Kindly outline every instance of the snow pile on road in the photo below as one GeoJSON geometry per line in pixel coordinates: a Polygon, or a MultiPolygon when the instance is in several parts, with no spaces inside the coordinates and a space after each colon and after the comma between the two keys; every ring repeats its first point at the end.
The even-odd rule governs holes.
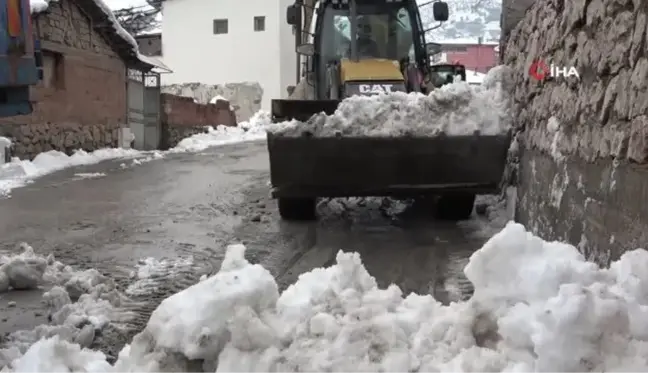
{"type": "Polygon", "coordinates": [[[499,67],[491,69],[480,86],[473,86],[465,82],[456,82],[434,90],[429,95],[399,92],[369,96],[354,96],[343,100],[334,114],[329,116],[323,113],[316,115],[305,123],[295,121],[270,129],[273,133],[285,136],[296,136],[311,135],[320,137],[339,136],[366,136],[381,137],[406,136],[469,135],[477,132],[488,135],[495,135],[507,132],[512,124],[508,116],[508,83],[511,73],[510,68],[499,67]]]}
{"type": "Polygon", "coordinates": [[[249,121],[240,123],[237,127],[224,126],[220,125],[215,128],[209,127],[206,133],[197,134],[181,140],[175,148],[170,150],[170,152],[195,152],[204,150],[210,147],[218,146],[227,144],[266,139],[266,130],[271,121],[269,113],[261,111],[255,114],[249,121]]]}
{"type": "MultiPolygon", "coordinates": [[[[396,285],[382,290],[364,268],[357,254],[338,254],[336,266],[302,275],[298,282],[279,296],[272,275],[261,267],[246,262],[239,248],[231,251],[219,274],[166,300],[152,316],[147,328],[120,357],[117,368],[139,370],[164,364],[183,366],[183,361],[158,360],[162,351],[179,352],[188,359],[205,359],[210,370],[217,364],[219,371],[421,371],[556,371],[634,369],[647,368],[644,362],[622,354],[648,351],[637,333],[644,313],[639,305],[648,301],[641,291],[638,281],[648,280],[648,276],[639,272],[648,261],[648,252],[638,251],[629,253],[609,270],[601,270],[587,261],[570,245],[544,242],[528,234],[522,226],[511,224],[474,255],[466,269],[467,276],[475,285],[475,297],[470,301],[444,307],[429,296],[410,295],[405,298],[396,285]]],[[[174,360],[169,353],[164,358],[174,360]]]]}
{"type": "MultiPolygon", "coordinates": [[[[48,308],[48,317],[51,321],[51,325],[41,325],[33,330],[19,331],[6,336],[6,341],[11,342],[15,349],[23,353],[38,340],[57,335],[63,340],[76,343],[86,347],[90,345],[99,331],[109,324],[116,326],[127,322],[135,315],[120,310],[119,306],[125,298],[117,289],[113,280],[102,275],[95,269],[79,271],[56,260],[52,254],[46,257],[36,254],[31,246],[23,243],[18,248],[24,251],[18,254],[0,255],[0,293],[12,290],[26,290],[41,287],[50,289],[42,296],[48,308]]],[[[8,352],[0,349],[0,363],[3,363],[2,356],[8,352]]]]}
{"type": "Polygon", "coordinates": [[[530,372],[545,371],[648,371],[648,294],[648,252],[640,249],[628,252],[606,270],[586,261],[576,248],[567,244],[543,241],[529,233],[520,224],[510,223],[472,256],[464,271],[476,289],[470,300],[444,306],[428,295],[404,294],[396,285],[381,290],[364,267],[357,253],[338,253],[336,265],[302,274],[296,283],[280,294],[271,272],[244,259],[244,246],[236,245],[229,248],[220,272],[163,301],[152,315],[146,328],[122,350],[114,366],[106,365],[104,356],[55,338],[41,340],[8,367],[9,371],[36,372],[61,371],[129,372],[188,371],[202,361],[202,371],[454,371],[465,372],[488,371],[530,372]]]}
{"type": "MultiPolygon", "coordinates": [[[[105,356],[100,352],[84,349],[79,345],[69,343],[57,335],[51,338],[40,340],[29,349],[26,354],[14,362],[13,369],[20,372],[107,372],[111,370],[110,364],[105,360],[105,356]]],[[[7,358],[16,356],[16,351],[6,351],[7,358]]]]}

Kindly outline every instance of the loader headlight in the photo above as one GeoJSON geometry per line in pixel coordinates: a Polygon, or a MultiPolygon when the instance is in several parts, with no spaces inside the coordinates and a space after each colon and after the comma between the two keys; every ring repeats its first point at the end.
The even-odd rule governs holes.
{"type": "Polygon", "coordinates": [[[347,83],[345,86],[345,97],[349,97],[355,95],[372,95],[384,93],[401,92],[406,92],[405,84],[402,82],[369,82],[367,83],[347,83]]]}

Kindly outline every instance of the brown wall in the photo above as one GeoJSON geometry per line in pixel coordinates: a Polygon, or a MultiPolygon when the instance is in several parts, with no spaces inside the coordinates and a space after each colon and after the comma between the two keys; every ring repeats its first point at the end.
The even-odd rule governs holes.
{"type": "Polygon", "coordinates": [[[167,149],[176,145],[182,139],[197,133],[205,132],[205,127],[209,126],[216,127],[217,125],[236,126],[236,118],[234,113],[230,108],[230,104],[225,101],[219,101],[215,104],[196,104],[192,98],[184,97],[168,94],[162,94],[161,100],[162,106],[161,110],[162,144],[162,149],[167,149]]]}
{"type": "Polygon", "coordinates": [[[34,23],[44,51],[44,80],[31,91],[35,109],[31,115],[0,119],[0,135],[8,135],[14,138],[16,145],[13,154],[22,158],[32,157],[40,152],[54,149],[68,152],[79,147],[88,150],[117,145],[118,128],[126,122],[127,105],[126,94],[126,68],[123,62],[100,35],[94,32],[91,20],[70,0],[62,0],[50,3],[49,11],[36,16],[34,23]]]}

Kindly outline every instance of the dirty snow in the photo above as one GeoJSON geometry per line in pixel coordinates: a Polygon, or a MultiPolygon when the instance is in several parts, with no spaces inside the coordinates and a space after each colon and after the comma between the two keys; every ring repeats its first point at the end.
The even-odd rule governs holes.
{"type": "Polygon", "coordinates": [[[155,289],[163,282],[172,281],[174,276],[191,271],[195,268],[193,257],[179,258],[167,258],[158,260],[158,259],[151,257],[144,259],[140,260],[136,266],[136,270],[132,272],[130,277],[132,281],[125,291],[126,295],[133,296],[146,294],[155,289]]]}
{"type": "Polygon", "coordinates": [[[195,366],[195,359],[202,359],[202,371],[451,371],[464,372],[487,371],[529,372],[548,371],[648,371],[648,298],[644,290],[648,284],[648,252],[640,249],[628,252],[604,270],[584,259],[574,246],[557,242],[546,242],[526,231],[523,226],[511,222],[472,256],[464,271],[476,290],[470,300],[442,305],[430,295],[404,294],[395,284],[382,290],[363,266],[358,253],[339,252],[334,265],[302,274],[297,282],[280,294],[271,273],[258,264],[251,264],[244,258],[245,246],[231,245],[219,272],[164,300],[153,313],[145,329],[122,350],[114,366],[109,366],[101,353],[80,349],[76,344],[53,337],[34,344],[24,356],[13,350],[13,361],[6,370],[24,372],[68,371],[125,372],[187,371],[195,366]]]}
{"type": "Polygon", "coordinates": [[[373,136],[377,137],[408,136],[470,135],[476,132],[487,135],[496,135],[508,132],[511,126],[508,101],[508,84],[511,74],[510,68],[500,66],[490,70],[483,79],[482,84],[477,86],[461,81],[446,85],[432,91],[429,95],[399,92],[369,96],[353,96],[342,101],[334,114],[329,116],[323,113],[317,114],[305,123],[295,121],[270,129],[273,133],[286,136],[300,136],[308,134],[325,137],[330,136],[373,136]]]}
{"type": "MultiPolygon", "coordinates": [[[[43,295],[43,301],[47,306],[50,325],[41,325],[32,330],[18,331],[5,336],[4,342],[12,345],[15,350],[22,353],[40,339],[58,335],[61,339],[89,347],[96,335],[109,324],[115,327],[123,326],[135,316],[131,312],[121,311],[119,307],[125,297],[117,291],[115,283],[94,269],[90,269],[83,271],[77,270],[56,260],[53,255],[45,256],[38,255],[31,246],[23,243],[10,252],[0,253],[0,293],[9,291],[39,289],[47,290],[43,295]]],[[[0,367],[6,363],[2,358],[13,353],[6,350],[0,350],[0,367]]]]}

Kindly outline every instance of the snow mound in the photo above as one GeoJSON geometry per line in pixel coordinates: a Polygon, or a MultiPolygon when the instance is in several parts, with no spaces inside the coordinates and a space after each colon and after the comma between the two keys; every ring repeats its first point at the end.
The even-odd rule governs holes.
{"type": "Polygon", "coordinates": [[[102,356],[54,338],[42,340],[21,357],[15,351],[6,353],[14,358],[9,371],[48,371],[49,366],[70,372],[88,366],[87,371],[125,372],[202,371],[454,371],[458,372],[619,371],[646,371],[648,367],[648,292],[648,252],[640,249],[627,252],[608,268],[602,269],[587,261],[573,246],[556,242],[546,242],[526,231],[523,226],[511,222],[472,256],[464,271],[475,288],[474,296],[468,301],[442,305],[430,295],[404,294],[395,284],[382,290],[364,267],[358,254],[339,252],[334,265],[306,273],[280,295],[271,273],[259,265],[250,264],[244,257],[245,246],[231,246],[218,273],[163,301],[153,314],[145,330],[121,351],[114,367],[106,367],[102,356]],[[65,359],[51,351],[69,354],[65,359]]]}
{"type": "Polygon", "coordinates": [[[51,338],[40,340],[30,348],[22,358],[14,362],[13,369],[23,372],[105,372],[110,371],[112,367],[105,359],[103,353],[81,348],[80,346],[68,342],[57,336],[51,338]]]}
{"type": "Polygon", "coordinates": [[[228,126],[220,125],[215,128],[209,126],[206,133],[197,134],[180,141],[176,147],[170,150],[170,152],[195,152],[202,151],[210,147],[249,141],[261,140],[266,138],[266,130],[270,124],[270,114],[266,112],[260,111],[255,114],[248,122],[242,122],[237,126],[228,126]]]}
{"type": "Polygon", "coordinates": [[[484,78],[482,86],[474,86],[464,82],[455,82],[434,90],[429,95],[399,92],[369,96],[355,96],[344,99],[333,115],[317,114],[305,123],[294,121],[269,129],[273,133],[285,136],[302,136],[307,134],[324,137],[333,136],[365,136],[382,137],[405,136],[469,135],[476,132],[487,135],[497,135],[509,131],[511,123],[508,117],[508,97],[510,91],[506,83],[511,72],[509,67],[500,67],[492,69],[484,78]]]}

